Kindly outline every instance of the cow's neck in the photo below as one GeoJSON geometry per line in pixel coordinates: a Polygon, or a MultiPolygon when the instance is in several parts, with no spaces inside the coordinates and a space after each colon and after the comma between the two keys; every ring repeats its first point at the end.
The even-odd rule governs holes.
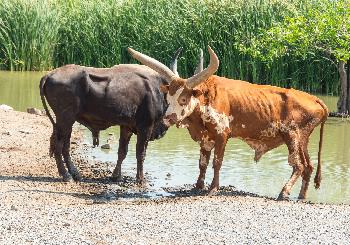
{"type": "Polygon", "coordinates": [[[192,139],[197,142],[201,140],[202,139],[202,135],[204,134],[206,130],[202,120],[200,114],[199,106],[197,106],[193,113],[189,115],[186,119],[184,119],[182,124],[186,127],[190,134],[192,139]]]}

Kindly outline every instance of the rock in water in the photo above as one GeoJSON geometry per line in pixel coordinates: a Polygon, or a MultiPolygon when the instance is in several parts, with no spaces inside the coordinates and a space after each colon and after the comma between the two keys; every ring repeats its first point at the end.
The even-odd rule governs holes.
{"type": "Polygon", "coordinates": [[[102,144],[101,149],[111,149],[111,145],[108,143],[103,145],[102,144]]]}
{"type": "Polygon", "coordinates": [[[45,112],[42,111],[36,108],[27,108],[27,112],[31,114],[40,115],[40,116],[45,115],[45,112]]]}

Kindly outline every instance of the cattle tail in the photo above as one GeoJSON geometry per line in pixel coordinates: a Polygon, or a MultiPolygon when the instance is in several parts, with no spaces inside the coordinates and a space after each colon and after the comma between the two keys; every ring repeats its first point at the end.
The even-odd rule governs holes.
{"type": "Polygon", "coordinates": [[[48,76],[46,75],[41,78],[39,88],[40,86],[40,94],[41,100],[47,116],[49,117],[49,119],[53,126],[53,131],[51,136],[50,137],[50,141],[49,154],[52,158],[55,150],[55,144],[56,138],[55,140],[56,132],[56,124],[53,118],[50,113],[49,109],[48,109],[45,97],[44,88],[46,80],[48,76]]]}
{"type": "Polygon", "coordinates": [[[42,77],[40,81],[40,95],[43,106],[47,115],[53,126],[55,126],[56,125],[51,115],[47,106],[46,100],[45,97],[44,88],[46,80],[48,76],[46,75],[42,77]]]}
{"type": "MultiPolygon", "coordinates": [[[[319,189],[320,187],[322,177],[321,174],[321,154],[323,142],[323,136],[324,126],[326,119],[326,118],[321,122],[320,129],[319,147],[318,152],[318,164],[315,177],[314,180],[314,184],[316,189],[319,189]]],[[[326,105],[320,100],[317,100],[317,103],[322,107],[325,112],[325,113],[328,117],[328,109],[326,105]]]]}

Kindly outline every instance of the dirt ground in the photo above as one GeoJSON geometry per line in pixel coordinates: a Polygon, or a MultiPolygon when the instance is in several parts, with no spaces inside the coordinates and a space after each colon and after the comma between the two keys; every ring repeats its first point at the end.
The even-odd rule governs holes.
{"type": "Polygon", "coordinates": [[[217,196],[211,197],[205,196],[205,192],[192,191],[192,186],[184,186],[180,188],[167,188],[173,196],[154,199],[146,198],[147,189],[138,187],[133,177],[126,176],[121,184],[110,182],[111,171],[105,164],[88,160],[80,143],[81,134],[76,128],[72,137],[72,155],[83,177],[83,182],[64,183],[58,175],[54,159],[49,157],[49,138],[53,127],[47,117],[12,111],[0,111],[0,244],[182,244],[222,244],[261,243],[266,244],[279,243],[307,244],[311,243],[324,244],[350,244],[350,205],[327,205],[288,201],[278,202],[274,200],[237,191],[232,187],[224,187],[217,196]]]}

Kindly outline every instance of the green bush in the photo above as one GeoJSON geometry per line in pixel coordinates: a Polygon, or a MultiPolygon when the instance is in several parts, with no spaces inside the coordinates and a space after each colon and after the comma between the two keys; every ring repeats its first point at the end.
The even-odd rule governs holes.
{"type": "Polygon", "coordinates": [[[221,62],[218,75],[259,83],[298,88],[320,92],[336,92],[336,87],[337,71],[329,61],[316,58],[301,60],[297,57],[282,57],[269,63],[252,55],[252,39],[281,21],[286,17],[292,17],[303,12],[306,0],[185,0],[77,0],[0,0],[0,68],[10,70],[45,70],[71,63],[100,67],[108,67],[116,64],[134,62],[125,49],[130,46],[167,64],[179,46],[185,47],[179,62],[179,73],[184,77],[191,76],[195,67],[199,48],[205,49],[209,43],[218,55],[221,62]]]}

